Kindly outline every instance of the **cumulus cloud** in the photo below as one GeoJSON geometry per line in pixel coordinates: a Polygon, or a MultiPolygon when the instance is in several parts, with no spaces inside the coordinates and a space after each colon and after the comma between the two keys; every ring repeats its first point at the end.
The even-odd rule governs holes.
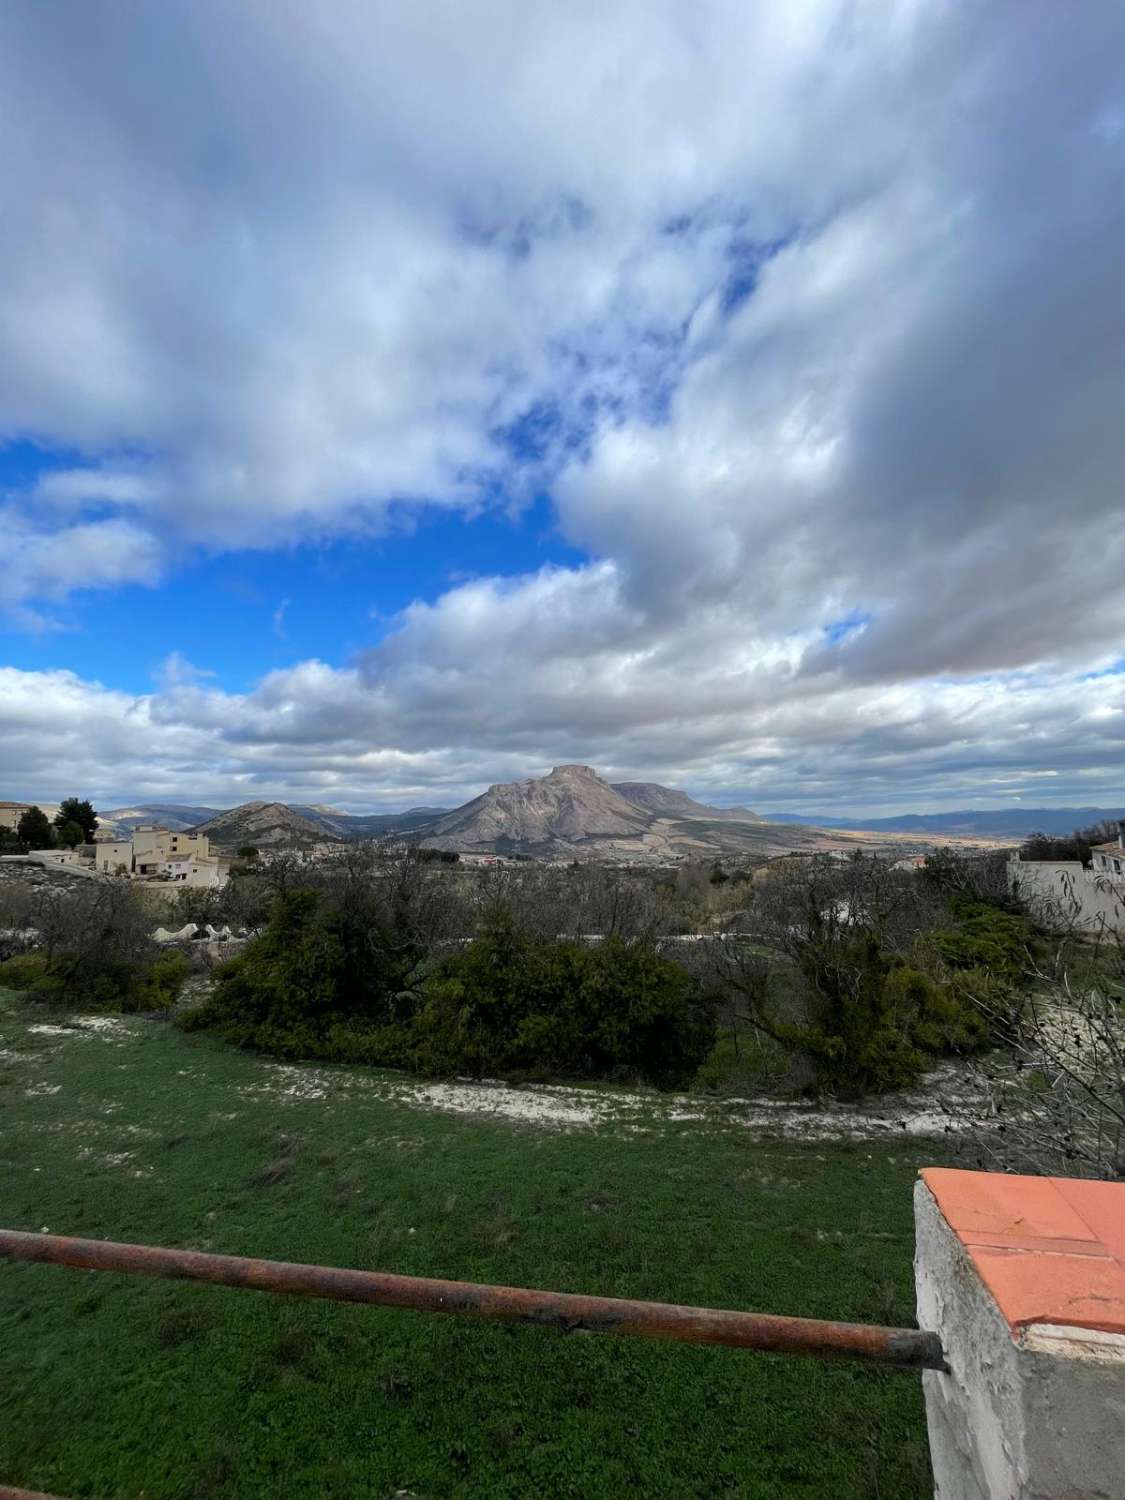
{"type": "MultiPolygon", "coordinates": [[[[724,801],[743,800],[764,808],[868,810],[1006,803],[1112,805],[1120,801],[1120,767],[1125,749],[1125,675],[1055,672],[992,675],[915,684],[807,682],[781,652],[740,647],[724,653],[718,625],[700,634],[694,669],[598,638],[598,620],[590,621],[585,655],[568,658],[570,609],[597,611],[585,575],[553,573],[525,580],[520,601],[493,585],[468,585],[420,621],[417,608],[401,620],[402,630],[360,664],[342,669],[314,660],[270,673],[248,693],[230,693],[182,659],[168,663],[153,693],[131,696],[67,673],[0,672],[0,779],[14,795],[41,796],[79,785],[107,804],[156,798],[225,803],[262,797],[333,803],[358,810],[465,801],[492,781],[514,779],[581,756],[612,778],[660,779],[724,801]],[[572,588],[578,591],[557,614],[560,649],[512,654],[511,619],[572,588]]],[[[614,580],[604,578],[604,600],[613,601],[614,580]]]]}
{"type": "Polygon", "coordinates": [[[18,605],[25,599],[58,600],[77,587],[105,587],[134,582],[156,584],[163,571],[163,556],[159,542],[147,531],[120,517],[84,521],[53,528],[38,525],[16,507],[0,508],[0,526],[5,537],[5,564],[0,570],[0,604],[18,605]]]}
{"type": "Polygon", "coordinates": [[[828,0],[755,8],[730,0],[373,7],[350,0],[297,9],[262,0],[172,8],[51,7],[20,0],[6,10],[0,61],[0,213],[22,230],[0,241],[0,427],[81,456],[3,504],[13,560],[0,577],[0,603],[29,607],[83,587],[157,581],[187,550],[269,546],[379,530],[401,508],[511,506],[545,486],[585,565],[468,583],[406,609],[381,644],[348,667],[301,662],[240,695],[188,676],[137,699],[59,673],[43,679],[44,708],[67,701],[118,749],[141,722],[151,751],[128,795],[192,776],[191,795],[231,795],[253,786],[362,801],[446,798],[565,757],[769,800],[1006,797],[1046,783],[1055,802],[1109,785],[1121,765],[1121,680],[1110,674],[1125,631],[1125,515],[1118,498],[1125,457],[1125,103],[1119,70],[1125,11],[1108,0],[1073,8],[828,0]]]}

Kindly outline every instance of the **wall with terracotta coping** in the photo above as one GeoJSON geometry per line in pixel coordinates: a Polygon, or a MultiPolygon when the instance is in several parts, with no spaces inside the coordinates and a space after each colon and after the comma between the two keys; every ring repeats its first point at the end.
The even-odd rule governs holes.
{"type": "Polygon", "coordinates": [[[940,1333],[950,1373],[926,1372],[923,1378],[937,1497],[947,1500],[1125,1500],[1125,1185],[927,1168],[916,1190],[918,1325],[940,1333]]]}

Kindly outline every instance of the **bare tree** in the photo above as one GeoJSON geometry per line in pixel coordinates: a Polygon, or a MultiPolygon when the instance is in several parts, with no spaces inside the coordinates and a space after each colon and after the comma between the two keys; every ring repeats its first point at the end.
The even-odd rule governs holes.
{"type": "Polygon", "coordinates": [[[1007,1052],[977,1069],[993,1125],[980,1135],[986,1154],[1009,1168],[1120,1180],[1125,1178],[1125,952],[1120,934],[1105,933],[1076,942],[1068,935],[1058,942],[1053,961],[1036,969],[1032,991],[1018,1012],[990,1013],[990,1023],[1002,1040],[1007,1052]]]}

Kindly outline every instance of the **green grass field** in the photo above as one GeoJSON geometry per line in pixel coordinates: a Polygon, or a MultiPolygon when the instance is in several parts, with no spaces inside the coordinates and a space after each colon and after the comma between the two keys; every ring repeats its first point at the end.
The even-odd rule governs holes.
{"type": "MultiPolygon", "coordinates": [[[[317,1069],[306,1076],[152,1021],[115,1020],[104,1030],[74,1029],[0,991],[0,1224],[10,1227],[428,1275],[912,1326],[912,1184],[917,1166],[940,1152],[919,1142],[800,1146],[754,1141],[745,1131],[653,1113],[652,1124],[563,1131],[441,1113],[385,1098],[360,1069],[317,1069]]],[[[2,1265],[0,1269],[0,1481],[76,1497],[414,1497],[799,1495],[907,1500],[931,1493],[919,1376],[788,1358],[638,1342],[36,1266],[2,1265]]]]}

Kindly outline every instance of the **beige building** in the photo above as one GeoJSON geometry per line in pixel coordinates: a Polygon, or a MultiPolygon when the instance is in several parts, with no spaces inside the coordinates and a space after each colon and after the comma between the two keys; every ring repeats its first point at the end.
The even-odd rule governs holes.
{"type": "Polygon", "coordinates": [[[211,852],[207,835],[172,831],[157,825],[139,825],[128,840],[103,840],[95,845],[95,864],[99,873],[114,874],[122,873],[138,878],[173,882],[193,887],[214,887],[224,884],[229,873],[229,857],[211,852]]]}
{"type": "Polygon", "coordinates": [[[95,866],[99,873],[117,874],[123,872],[132,874],[132,844],[130,840],[107,839],[97,841],[95,845],[95,866]]]}
{"type": "Polygon", "coordinates": [[[38,804],[9,801],[0,801],[0,826],[15,831],[20,819],[32,806],[39,806],[41,810],[52,821],[58,811],[58,804],[38,804]]]}
{"type": "Polygon", "coordinates": [[[161,873],[161,866],[174,856],[193,855],[204,860],[209,857],[209,841],[206,835],[172,831],[157,825],[140,825],[133,830],[132,838],[133,868],[135,873],[143,875],[161,873]]]}

